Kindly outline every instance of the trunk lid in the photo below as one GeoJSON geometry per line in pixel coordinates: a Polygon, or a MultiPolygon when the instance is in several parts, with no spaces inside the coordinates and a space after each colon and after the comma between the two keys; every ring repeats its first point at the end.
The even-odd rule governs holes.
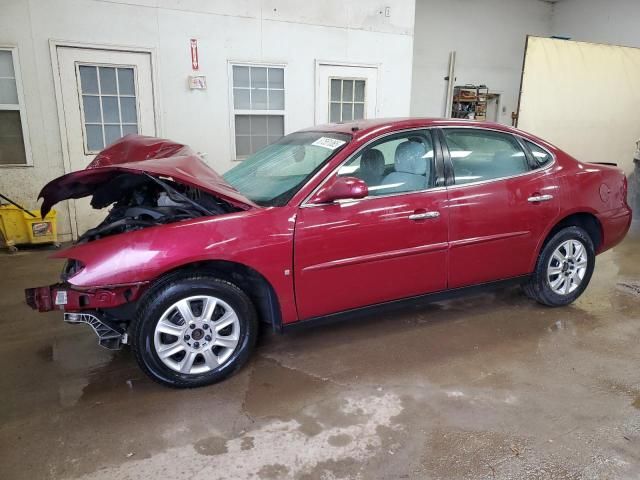
{"type": "Polygon", "coordinates": [[[188,146],[159,138],[137,135],[127,135],[100,152],[85,169],[64,175],[53,180],[43,187],[38,197],[43,199],[41,214],[43,218],[56,203],[64,200],[82,198],[93,194],[100,185],[122,172],[136,173],[145,173],[171,179],[176,182],[203,190],[241,209],[245,210],[258,206],[236,190],[224,180],[224,178],[212,169],[188,146]]]}

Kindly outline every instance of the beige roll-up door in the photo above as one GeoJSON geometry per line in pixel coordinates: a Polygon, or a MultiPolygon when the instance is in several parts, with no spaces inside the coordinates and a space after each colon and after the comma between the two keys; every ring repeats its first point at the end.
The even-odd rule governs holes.
{"type": "Polygon", "coordinates": [[[640,49],[627,47],[534,37],[528,37],[525,53],[518,121],[518,128],[544,138],[580,160],[589,161],[616,162],[628,173],[633,169],[632,161],[636,142],[640,137],[640,49]]]}

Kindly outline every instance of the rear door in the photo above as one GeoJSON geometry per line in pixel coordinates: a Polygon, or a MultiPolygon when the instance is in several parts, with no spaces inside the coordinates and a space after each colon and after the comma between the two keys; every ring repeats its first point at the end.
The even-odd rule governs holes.
{"type": "Polygon", "coordinates": [[[450,171],[448,191],[450,236],[449,287],[455,288],[518,276],[530,273],[532,259],[535,255],[539,241],[559,212],[559,186],[555,176],[548,167],[552,160],[551,154],[539,147],[538,157],[534,157],[525,143],[509,133],[479,128],[451,128],[441,129],[444,142],[445,161],[450,171]]]}
{"type": "Polygon", "coordinates": [[[362,148],[328,178],[336,175],[361,177],[369,185],[370,196],[365,199],[314,205],[302,204],[296,222],[294,255],[296,300],[300,319],[304,319],[364,306],[445,289],[446,285],[447,234],[447,193],[444,186],[439,186],[434,141],[429,130],[421,130],[387,136],[362,148]]]}

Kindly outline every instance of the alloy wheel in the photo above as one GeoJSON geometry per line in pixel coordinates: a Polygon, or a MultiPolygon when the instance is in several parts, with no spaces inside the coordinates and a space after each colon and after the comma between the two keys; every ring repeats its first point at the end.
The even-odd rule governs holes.
{"type": "Polygon", "coordinates": [[[217,369],[227,361],[237,347],[240,340],[240,321],[237,314],[230,305],[217,297],[200,295],[185,298],[176,302],[165,311],[156,325],[154,333],[154,347],[159,359],[170,369],[183,374],[201,374],[217,369]]]}
{"type": "Polygon", "coordinates": [[[568,295],[577,289],[583,281],[588,265],[588,254],[584,244],[574,238],[563,242],[556,248],[551,256],[547,268],[547,280],[552,291],[559,295],[568,295]]]}

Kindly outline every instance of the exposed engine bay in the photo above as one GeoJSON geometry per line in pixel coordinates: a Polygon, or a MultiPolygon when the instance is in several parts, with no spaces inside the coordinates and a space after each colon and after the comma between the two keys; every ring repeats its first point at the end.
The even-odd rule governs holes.
{"type": "Polygon", "coordinates": [[[78,239],[78,243],[84,243],[111,235],[128,232],[145,228],[199,217],[220,215],[238,210],[239,209],[212,195],[197,188],[174,182],[173,180],[140,172],[142,173],[121,173],[98,187],[93,193],[90,205],[97,210],[113,205],[106,218],[97,226],[87,231],[78,239]]]}

